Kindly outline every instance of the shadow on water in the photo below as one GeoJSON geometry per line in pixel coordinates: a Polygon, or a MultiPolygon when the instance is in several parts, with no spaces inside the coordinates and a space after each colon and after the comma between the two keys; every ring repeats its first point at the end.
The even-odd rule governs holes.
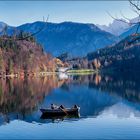
{"type": "MultiPolygon", "coordinates": [[[[80,106],[80,118],[92,117],[96,117],[100,115],[103,111],[120,102],[122,102],[140,112],[140,77],[136,74],[124,73],[126,74],[118,73],[116,74],[92,75],[72,76],[68,76],[68,78],[60,79],[56,76],[48,76],[43,78],[23,79],[1,79],[0,82],[0,124],[8,123],[13,120],[23,120],[27,122],[34,122],[45,123],[50,121],[48,120],[40,119],[41,113],[39,109],[42,107],[48,107],[52,103],[59,105],[63,104],[66,107],[70,107],[76,104],[80,106]]],[[[74,118],[70,121],[77,121],[79,118],[74,118]]],[[[63,119],[69,120],[69,118],[60,118],[60,120],[65,120],[63,119]]]]}

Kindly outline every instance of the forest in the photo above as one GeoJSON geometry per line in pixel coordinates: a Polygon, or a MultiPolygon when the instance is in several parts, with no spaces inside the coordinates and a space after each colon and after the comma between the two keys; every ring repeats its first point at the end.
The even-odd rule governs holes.
{"type": "Polygon", "coordinates": [[[46,72],[55,72],[57,66],[60,66],[64,64],[59,60],[55,58],[53,58],[50,54],[45,52],[43,49],[43,47],[39,44],[37,42],[33,36],[29,36],[29,35],[30,34],[21,32],[21,33],[15,36],[2,35],[0,38],[0,76],[8,75],[13,76],[19,76],[32,75],[36,75],[37,73],[46,72]]]}

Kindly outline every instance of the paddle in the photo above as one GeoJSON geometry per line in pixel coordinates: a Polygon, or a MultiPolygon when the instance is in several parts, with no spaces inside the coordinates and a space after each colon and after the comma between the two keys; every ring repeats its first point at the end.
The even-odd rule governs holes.
{"type": "Polygon", "coordinates": [[[66,111],[64,108],[63,110],[60,106],[59,110],[60,109],[67,115],[69,115],[66,111]]]}

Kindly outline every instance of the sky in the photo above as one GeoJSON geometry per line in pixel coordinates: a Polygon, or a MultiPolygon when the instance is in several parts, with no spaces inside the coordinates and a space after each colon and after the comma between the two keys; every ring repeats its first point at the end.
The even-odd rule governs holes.
{"type": "Polygon", "coordinates": [[[107,14],[107,10],[112,16],[116,16],[120,17],[121,16],[120,12],[122,13],[129,18],[133,18],[137,15],[130,9],[130,5],[128,1],[99,1],[88,1],[84,0],[86,1],[0,1],[0,21],[4,22],[12,26],[17,26],[26,23],[31,23],[37,21],[43,21],[43,15],[46,19],[49,14],[49,22],[53,22],[57,23],[67,21],[98,24],[104,25],[108,25],[113,19],[107,14]]]}

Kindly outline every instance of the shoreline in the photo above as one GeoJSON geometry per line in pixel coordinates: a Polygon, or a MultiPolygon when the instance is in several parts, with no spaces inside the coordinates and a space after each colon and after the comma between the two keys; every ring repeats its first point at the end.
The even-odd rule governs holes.
{"type": "Polygon", "coordinates": [[[80,69],[82,70],[78,69],[80,70],[69,70],[66,72],[54,72],[56,71],[52,72],[43,72],[33,73],[35,72],[27,73],[22,73],[24,72],[19,73],[3,74],[0,75],[0,78],[18,78],[33,77],[44,77],[50,75],[57,75],[61,74],[72,75],[84,75],[95,74],[100,73],[96,70],[86,69],[80,69]]]}
{"type": "Polygon", "coordinates": [[[32,77],[41,77],[49,75],[54,75],[57,73],[55,72],[40,72],[36,73],[26,73],[28,74],[23,73],[19,73],[13,74],[15,73],[10,74],[6,74],[0,75],[0,78],[19,78],[32,77]]]}
{"type": "Polygon", "coordinates": [[[88,69],[78,69],[76,70],[69,70],[68,69],[67,74],[91,74],[95,73],[96,74],[100,72],[98,70],[88,69]]]}

